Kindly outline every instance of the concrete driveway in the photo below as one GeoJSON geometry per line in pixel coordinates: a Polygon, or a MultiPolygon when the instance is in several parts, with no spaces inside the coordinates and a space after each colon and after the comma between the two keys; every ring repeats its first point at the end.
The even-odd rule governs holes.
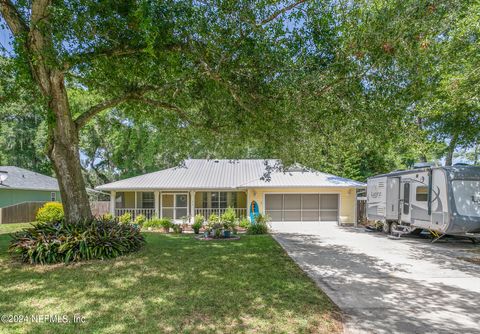
{"type": "Polygon", "coordinates": [[[471,256],[470,250],[475,247],[469,242],[452,242],[431,244],[428,240],[416,238],[403,238],[399,240],[392,240],[380,233],[373,233],[351,227],[339,227],[334,223],[273,223],[274,236],[287,252],[317,283],[345,313],[345,333],[480,333],[480,266],[456,258],[460,256],[471,256]]]}

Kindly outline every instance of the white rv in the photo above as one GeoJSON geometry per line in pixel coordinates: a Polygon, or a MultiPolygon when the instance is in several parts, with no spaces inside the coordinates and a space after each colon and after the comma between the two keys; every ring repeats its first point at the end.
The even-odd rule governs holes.
{"type": "Polygon", "coordinates": [[[367,182],[367,219],[370,220],[383,222],[384,233],[401,234],[423,229],[428,230],[438,237],[448,234],[452,235],[473,236],[480,231],[480,167],[460,165],[449,167],[436,167],[424,166],[412,170],[398,171],[369,178],[367,182]]]}

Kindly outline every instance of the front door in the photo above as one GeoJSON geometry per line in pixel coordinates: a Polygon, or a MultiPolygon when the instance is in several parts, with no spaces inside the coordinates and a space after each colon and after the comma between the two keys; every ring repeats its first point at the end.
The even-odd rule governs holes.
{"type": "Polygon", "coordinates": [[[163,193],[161,199],[161,216],[170,218],[174,220],[182,220],[188,218],[188,208],[189,202],[187,193],[163,193]]]}

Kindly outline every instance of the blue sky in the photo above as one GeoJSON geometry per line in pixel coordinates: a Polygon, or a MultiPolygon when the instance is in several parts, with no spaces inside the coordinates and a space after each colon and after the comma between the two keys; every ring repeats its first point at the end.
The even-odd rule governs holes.
{"type": "Polygon", "coordinates": [[[5,23],[0,17],[0,45],[4,48],[9,52],[12,50],[11,45],[11,35],[9,30],[6,30],[9,28],[4,28],[2,27],[6,24],[5,23]]]}

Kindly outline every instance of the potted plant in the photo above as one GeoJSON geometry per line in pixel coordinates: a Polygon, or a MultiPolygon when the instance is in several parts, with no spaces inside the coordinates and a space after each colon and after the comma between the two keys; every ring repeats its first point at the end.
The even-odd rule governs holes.
{"type": "Polygon", "coordinates": [[[221,216],[221,220],[223,224],[223,234],[225,238],[230,238],[231,236],[231,232],[234,231],[235,227],[236,215],[235,211],[233,208],[229,207],[221,216]]]}
{"type": "Polygon", "coordinates": [[[217,215],[213,213],[209,216],[208,221],[208,227],[214,237],[215,236],[217,235],[217,231],[220,227],[221,229],[220,221],[220,217],[217,215]]]}
{"type": "Polygon", "coordinates": [[[163,218],[159,220],[159,224],[163,229],[165,233],[169,233],[169,231],[173,224],[169,218],[163,218]]]}
{"type": "Polygon", "coordinates": [[[192,228],[195,234],[199,234],[199,230],[203,227],[204,221],[205,220],[203,216],[203,215],[198,214],[194,217],[194,221],[192,225],[192,228]]]}

